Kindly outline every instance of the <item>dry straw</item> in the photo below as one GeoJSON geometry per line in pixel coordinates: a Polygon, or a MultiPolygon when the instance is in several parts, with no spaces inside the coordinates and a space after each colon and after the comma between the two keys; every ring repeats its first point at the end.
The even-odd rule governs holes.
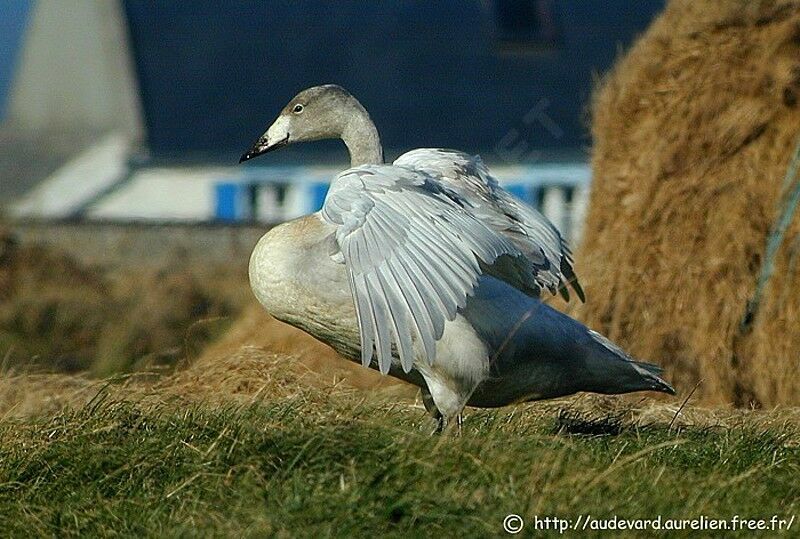
{"type": "Polygon", "coordinates": [[[593,102],[593,188],[583,244],[576,258],[588,297],[586,305],[571,308],[575,314],[638,356],[662,364],[678,389],[687,392],[702,378],[696,398],[703,402],[769,406],[800,402],[800,283],[797,253],[800,249],[800,214],[789,212],[786,231],[774,251],[774,270],[763,282],[757,313],[742,326],[766,262],[765,251],[770,235],[774,236],[791,187],[783,185],[800,133],[800,1],[674,0],[601,84],[593,102]]]}

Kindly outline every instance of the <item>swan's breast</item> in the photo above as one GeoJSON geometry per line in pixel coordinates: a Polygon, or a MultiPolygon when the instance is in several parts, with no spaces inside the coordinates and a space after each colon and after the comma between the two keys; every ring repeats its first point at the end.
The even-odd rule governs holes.
{"type": "Polygon", "coordinates": [[[321,221],[317,213],[275,226],[261,238],[252,252],[249,265],[249,275],[251,288],[257,299],[272,316],[302,329],[333,346],[342,353],[353,347],[358,348],[358,328],[344,264],[335,263],[330,255],[333,245],[333,227],[321,221]]]}

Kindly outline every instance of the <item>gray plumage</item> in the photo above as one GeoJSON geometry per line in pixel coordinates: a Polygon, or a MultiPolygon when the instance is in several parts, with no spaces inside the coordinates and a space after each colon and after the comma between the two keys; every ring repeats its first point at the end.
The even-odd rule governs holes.
{"type": "Polygon", "coordinates": [[[390,165],[384,165],[378,132],[365,109],[344,89],[332,85],[307,89],[290,101],[276,121],[243,157],[243,161],[293,142],[341,137],[350,151],[353,167],[334,177],[322,209],[315,214],[277,227],[263,237],[251,256],[250,275],[253,291],[269,312],[325,341],[346,357],[421,386],[426,407],[444,425],[460,415],[465,404],[488,407],[584,392],[615,393],[645,390],[675,392],[659,375],[659,367],[636,361],[604,337],[538,300],[542,289],[568,297],[569,285],[583,301],[584,295],[573,269],[572,255],[559,231],[543,216],[501,188],[478,157],[451,150],[419,149],[406,153],[390,165]]]}

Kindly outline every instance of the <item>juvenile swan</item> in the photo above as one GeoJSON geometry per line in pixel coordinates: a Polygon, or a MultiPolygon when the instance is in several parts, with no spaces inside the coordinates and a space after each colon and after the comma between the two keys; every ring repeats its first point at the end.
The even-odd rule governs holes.
{"type": "Polygon", "coordinates": [[[336,349],[343,356],[420,386],[426,407],[438,422],[438,431],[460,418],[464,406],[492,407],[589,391],[610,394],[649,390],[675,394],[671,386],[659,377],[660,367],[636,361],[604,337],[538,300],[542,288],[568,297],[567,282],[583,300],[583,293],[573,272],[571,255],[559,232],[544,217],[499,187],[479,158],[450,150],[418,149],[401,156],[393,165],[384,165],[378,132],[365,109],[344,88],[330,85],[306,89],[291,100],[271,126],[241,158],[241,162],[295,142],[341,137],[349,150],[353,167],[334,177],[321,211],[271,229],[259,242],[250,258],[250,284],[258,300],[273,316],[302,329],[336,349]]]}

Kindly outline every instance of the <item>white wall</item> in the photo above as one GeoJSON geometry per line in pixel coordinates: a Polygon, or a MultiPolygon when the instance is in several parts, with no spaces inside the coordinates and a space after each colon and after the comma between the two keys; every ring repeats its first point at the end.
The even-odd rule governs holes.
{"type": "Polygon", "coordinates": [[[120,130],[134,137],[139,137],[141,124],[135,82],[122,9],[117,0],[38,0],[33,10],[11,92],[7,121],[16,129],[26,132],[55,131],[59,132],[120,130]]]}

